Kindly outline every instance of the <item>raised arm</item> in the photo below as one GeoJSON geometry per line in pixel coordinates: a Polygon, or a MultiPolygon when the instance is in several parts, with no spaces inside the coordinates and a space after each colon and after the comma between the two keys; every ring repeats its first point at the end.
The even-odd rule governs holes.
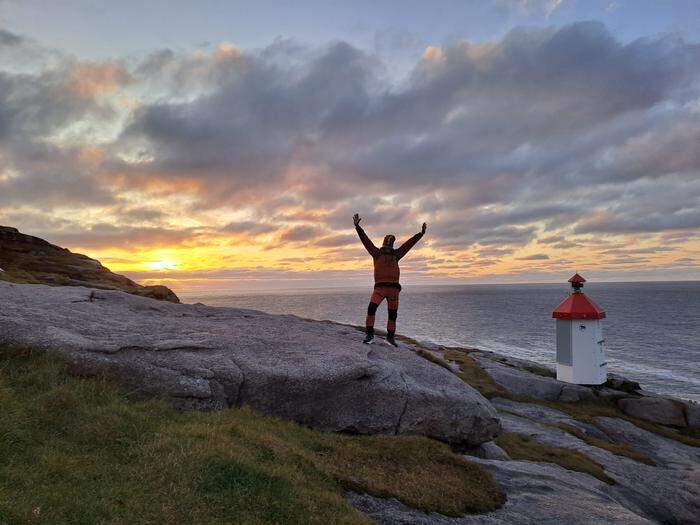
{"type": "Polygon", "coordinates": [[[421,231],[410,238],[401,245],[396,251],[397,259],[400,259],[405,256],[412,247],[422,238],[425,233],[427,227],[427,223],[423,223],[421,231]]]}
{"type": "Polygon", "coordinates": [[[370,255],[374,258],[379,255],[379,250],[372,242],[366,234],[363,229],[358,223],[362,220],[357,213],[353,217],[353,221],[357,232],[364,246],[370,255]]]}

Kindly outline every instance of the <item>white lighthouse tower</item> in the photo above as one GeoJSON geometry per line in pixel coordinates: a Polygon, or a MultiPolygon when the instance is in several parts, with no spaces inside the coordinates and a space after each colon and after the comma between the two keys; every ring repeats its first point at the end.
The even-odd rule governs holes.
{"type": "Polygon", "coordinates": [[[599,385],[605,382],[607,378],[607,372],[604,351],[604,343],[601,320],[606,316],[604,311],[581,291],[585,279],[577,273],[567,281],[572,284],[573,291],[562,303],[557,306],[552,315],[556,320],[556,343],[557,379],[565,382],[588,385],[599,385]]]}

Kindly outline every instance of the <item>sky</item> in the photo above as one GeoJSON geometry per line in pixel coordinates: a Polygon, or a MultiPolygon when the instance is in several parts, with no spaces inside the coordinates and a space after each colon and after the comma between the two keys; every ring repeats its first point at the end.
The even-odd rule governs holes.
{"type": "Polygon", "coordinates": [[[389,232],[404,240],[428,222],[428,234],[402,263],[402,282],[418,284],[560,282],[576,271],[599,281],[700,279],[700,1],[546,0],[297,2],[0,0],[0,222],[101,260],[109,268],[145,283],[163,282],[177,291],[233,291],[368,285],[372,263],[353,231],[352,214],[359,213],[367,233],[378,243],[389,232]]]}

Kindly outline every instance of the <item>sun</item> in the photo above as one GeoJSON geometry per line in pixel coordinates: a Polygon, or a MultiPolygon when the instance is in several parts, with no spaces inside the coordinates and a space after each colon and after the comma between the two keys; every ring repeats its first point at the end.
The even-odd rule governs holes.
{"type": "Polygon", "coordinates": [[[159,260],[155,261],[148,261],[143,264],[148,267],[148,269],[155,271],[166,271],[175,269],[178,265],[178,263],[174,261],[170,260],[159,260]]]}

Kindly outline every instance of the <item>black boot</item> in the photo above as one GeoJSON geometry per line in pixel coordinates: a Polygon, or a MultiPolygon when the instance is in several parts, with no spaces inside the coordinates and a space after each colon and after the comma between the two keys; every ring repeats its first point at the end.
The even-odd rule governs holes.
{"type": "Polygon", "coordinates": [[[364,344],[371,344],[373,343],[374,335],[374,331],[373,327],[367,327],[366,330],[366,336],[364,340],[363,341],[364,344]]]}
{"type": "Polygon", "coordinates": [[[388,332],[386,337],[386,341],[390,344],[395,347],[398,347],[398,345],[395,340],[395,334],[392,332],[388,332]]]}

